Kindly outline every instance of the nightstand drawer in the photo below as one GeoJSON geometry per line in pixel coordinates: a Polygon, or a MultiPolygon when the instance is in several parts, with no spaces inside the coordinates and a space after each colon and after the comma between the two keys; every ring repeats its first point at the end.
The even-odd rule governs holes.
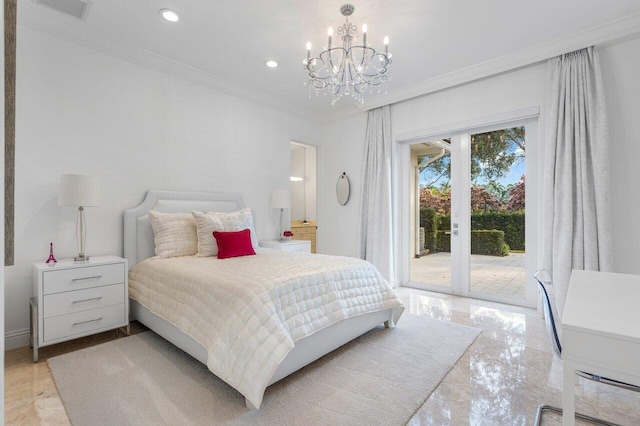
{"type": "Polygon", "coordinates": [[[310,242],[308,241],[302,241],[299,243],[292,243],[284,244],[281,248],[282,251],[292,252],[296,252],[309,253],[310,251],[310,242]]]}
{"type": "Polygon", "coordinates": [[[316,227],[314,226],[310,226],[306,227],[296,227],[292,228],[292,231],[294,235],[301,235],[299,236],[306,235],[315,235],[316,233],[316,227]]]}
{"type": "Polygon", "coordinates": [[[75,291],[52,294],[44,296],[43,305],[44,318],[73,313],[123,303],[125,291],[124,283],[75,291]]]}
{"type": "Polygon", "coordinates": [[[69,269],[54,271],[47,271],[43,272],[43,294],[50,294],[108,285],[121,283],[125,283],[125,267],[123,263],[114,264],[89,266],[79,268],[69,269]]]}
{"type": "Polygon", "coordinates": [[[125,312],[125,304],[121,304],[109,306],[81,312],[44,319],[44,342],[49,341],[85,333],[89,333],[103,329],[106,330],[115,328],[119,325],[126,325],[125,312]]]}

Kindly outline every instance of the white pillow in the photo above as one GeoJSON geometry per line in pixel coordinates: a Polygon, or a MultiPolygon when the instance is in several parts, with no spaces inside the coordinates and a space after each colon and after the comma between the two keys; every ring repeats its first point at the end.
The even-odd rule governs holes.
{"type": "Polygon", "coordinates": [[[197,246],[198,242],[196,228],[193,216],[189,213],[179,213],[173,214],[154,211],[149,211],[151,222],[155,237],[155,256],[168,257],[195,255],[198,250],[197,246]]]}
{"type": "Polygon", "coordinates": [[[253,222],[252,211],[247,208],[233,212],[207,212],[193,211],[192,213],[197,229],[197,257],[217,256],[218,252],[218,247],[213,235],[213,231],[220,231],[224,232],[235,231],[240,231],[248,228],[250,231],[252,245],[255,251],[259,246],[253,222]]]}

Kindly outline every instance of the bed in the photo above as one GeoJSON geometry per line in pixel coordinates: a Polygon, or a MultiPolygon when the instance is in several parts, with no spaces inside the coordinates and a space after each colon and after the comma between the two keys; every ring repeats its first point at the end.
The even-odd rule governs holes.
{"type": "Polygon", "coordinates": [[[155,258],[154,234],[148,212],[152,210],[167,213],[183,213],[195,210],[204,211],[230,212],[246,208],[240,194],[149,191],[142,203],[124,212],[124,253],[130,268],[129,277],[131,316],[208,367],[215,374],[242,394],[249,409],[259,409],[265,388],[382,323],[392,329],[404,309],[388,284],[369,263],[353,258],[283,252],[270,249],[258,249],[256,255],[233,259],[201,258],[186,256],[164,259],[155,258]]]}

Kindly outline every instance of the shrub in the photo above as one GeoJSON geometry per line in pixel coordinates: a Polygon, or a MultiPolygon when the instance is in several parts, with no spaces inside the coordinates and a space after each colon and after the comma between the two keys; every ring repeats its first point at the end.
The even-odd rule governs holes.
{"type": "Polygon", "coordinates": [[[504,242],[509,245],[510,249],[517,250],[525,250],[525,215],[524,211],[518,211],[516,212],[489,212],[472,214],[471,221],[471,226],[472,230],[486,230],[495,229],[504,231],[504,242]]]}
{"type": "MultiPolygon", "coordinates": [[[[524,211],[511,212],[497,211],[492,212],[474,213],[471,217],[472,239],[473,237],[473,231],[490,230],[498,230],[503,232],[503,241],[507,247],[496,246],[495,255],[504,255],[508,254],[510,250],[525,250],[525,215],[524,211]]],[[[425,228],[425,248],[432,253],[440,251],[450,251],[450,236],[444,233],[451,229],[451,216],[438,214],[433,208],[422,208],[420,211],[420,226],[425,228]]],[[[482,254],[480,253],[471,252],[475,254],[482,254]]]]}
{"type": "Polygon", "coordinates": [[[425,232],[432,232],[437,231],[438,226],[436,216],[436,212],[434,208],[420,208],[420,226],[425,228],[425,232]]]}
{"type": "Polygon", "coordinates": [[[501,256],[508,254],[508,245],[505,244],[504,239],[504,232],[500,230],[476,230],[471,232],[471,253],[474,254],[501,256]],[[506,245],[506,253],[504,253],[505,249],[506,245]]]}
{"type": "Polygon", "coordinates": [[[437,234],[436,248],[438,252],[450,252],[451,250],[451,235],[446,233],[449,231],[439,231],[435,234],[437,234]]]}
{"type": "MultiPolygon", "coordinates": [[[[476,230],[471,232],[471,254],[476,254],[498,256],[505,256],[509,254],[509,248],[508,244],[504,243],[504,232],[499,230],[476,230]]],[[[437,231],[435,234],[435,250],[432,252],[451,252],[451,235],[447,233],[449,231],[437,231]]]]}
{"type": "Polygon", "coordinates": [[[431,208],[422,208],[420,211],[420,227],[424,228],[425,236],[425,249],[429,250],[430,253],[434,253],[437,251],[436,244],[436,233],[438,228],[435,209],[431,208]]]}

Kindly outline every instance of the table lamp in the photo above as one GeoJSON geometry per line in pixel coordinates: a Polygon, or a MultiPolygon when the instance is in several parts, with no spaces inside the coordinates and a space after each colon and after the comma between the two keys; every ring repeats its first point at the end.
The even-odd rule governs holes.
{"type": "Polygon", "coordinates": [[[99,206],[101,201],[100,192],[100,178],[96,176],[64,174],[60,176],[58,199],[58,206],[71,206],[78,207],[78,212],[76,226],[76,235],[79,255],[73,259],[77,262],[88,262],[90,257],[85,254],[86,235],[87,233],[84,212],[84,207],[94,207],[99,206]]]}
{"type": "Polygon", "coordinates": [[[280,208],[280,233],[279,240],[282,241],[284,240],[283,233],[284,233],[283,224],[283,210],[286,208],[291,208],[291,201],[289,191],[285,190],[275,190],[272,194],[272,208],[280,208]]]}

